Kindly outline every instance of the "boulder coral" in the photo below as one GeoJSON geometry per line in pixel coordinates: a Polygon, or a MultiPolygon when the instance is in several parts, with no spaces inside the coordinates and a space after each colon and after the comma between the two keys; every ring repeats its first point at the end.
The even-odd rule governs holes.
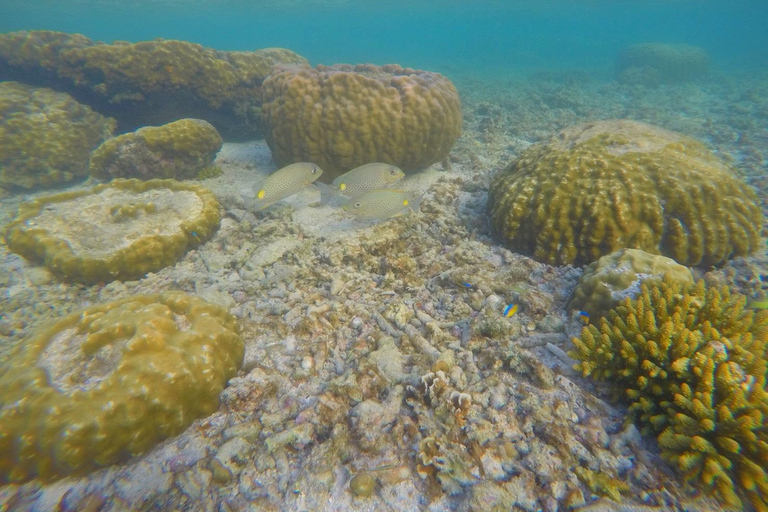
{"type": "Polygon", "coordinates": [[[80,475],[145,452],[161,440],[178,434],[195,419],[213,413],[218,407],[220,393],[242,364],[244,348],[235,319],[224,310],[181,292],[168,292],[163,294],[134,296],[74,313],[30,336],[0,369],[0,483],[23,482],[38,477],[46,481],[68,475],[80,475]]]}
{"type": "Polygon", "coordinates": [[[686,44],[658,43],[642,43],[629,46],[619,53],[616,60],[616,75],[619,81],[630,83],[643,83],[647,85],[651,82],[664,83],[689,81],[705,74],[709,67],[709,57],[704,49],[686,44]]]}
{"type": "Polygon", "coordinates": [[[172,180],[152,180],[148,181],[116,179],[107,184],[98,185],[89,190],[69,192],[43,197],[20,205],[18,215],[8,226],[5,239],[9,249],[32,261],[42,263],[54,274],[64,279],[90,284],[115,280],[137,279],[174,263],[190,249],[209,239],[219,227],[220,218],[218,203],[212,193],[205,188],[172,180]]]}
{"type": "Polygon", "coordinates": [[[0,80],[16,80],[37,85],[42,84],[73,95],[99,112],[117,119],[120,132],[131,131],[143,126],[164,124],[182,118],[194,117],[208,120],[227,140],[247,140],[261,135],[259,89],[266,76],[271,73],[277,64],[306,63],[306,59],[287,49],[271,48],[247,52],[223,52],[184,41],[158,40],[135,43],[119,42],[108,44],[93,41],[80,35],[46,31],[20,31],[0,35],[0,80]]]}
{"type": "Polygon", "coordinates": [[[736,176],[734,170],[699,142],[686,136],[647,124],[624,119],[581,124],[561,131],[549,141],[532,146],[492,181],[489,197],[492,228],[510,248],[544,263],[584,265],[620,248],[635,248],[669,257],[686,266],[722,265],[730,258],[750,253],[758,246],[763,217],[754,191],[736,176]]]}
{"type": "Polygon", "coordinates": [[[768,411],[768,392],[766,378],[768,367],[768,310],[755,311],[746,307],[747,298],[724,287],[707,286],[703,280],[692,286],[678,283],[666,276],[662,282],[643,287],[641,295],[634,301],[627,298],[596,325],[585,326],[580,337],[573,340],[575,348],[570,355],[580,361],[575,368],[584,375],[615,382],[630,403],[629,414],[642,426],[644,433],[656,435],[663,456],[687,477],[728,505],[740,507],[744,499],[760,512],[768,511],[768,427],[765,422],[768,411]]]}
{"type": "Polygon", "coordinates": [[[147,127],[109,139],[103,143],[92,153],[89,166],[91,176],[105,180],[116,178],[132,178],[147,179],[158,178],[193,179],[212,166],[217,153],[221,149],[223,141],[217,130],[208,122],[197,119],[182,119],[159,127],[147,127]]]}
{"type": "Polygon", "coordinates": [[[460,99],[454,86],[447,78],[437,73],[389,65],[381,67],[370,65],[336,65],[316,67],[291,67],[276,71],[265,80],[262,87],[263,99],[262,114],[266,131],[266,139],[278,167],[300,161],[312,161],[325,170],[322,180],[328,182],[351,169],[370,162],[383,162],[399,166],[406,172],[419,170],[446,157],[460,134],[462,122],[460,99]]]}
{"type": "Polygon", "coordinates": [[[89,158],[92,150],[113,134],[116,122],[95,112],[88,107],[79,103],[69,95],[12,81],[0,82],[0,174],[0,187],[8,189],[30,189],[61,184],[87,176],[89,158]]]}
{"type": "Polygon", "coordinates": [[[647,253],[638,249],[622,249],[600,258],[586,267],[575,288],[568,308],[587,312],[593,320],[605,315],[625,298],[635,299],[640,293],[642,284],[648,284],[652,281],[661,281],[664,276],[669,276],[674,282],[682,284],[693,284],[694,280],[689,269],[666,257],[647,253]]]}

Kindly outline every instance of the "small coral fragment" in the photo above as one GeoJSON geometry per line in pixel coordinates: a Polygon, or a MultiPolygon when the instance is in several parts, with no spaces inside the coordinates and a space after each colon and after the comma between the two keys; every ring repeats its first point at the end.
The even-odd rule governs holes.
{"type": "Polygon", "coordinates": [[[221,308],[180,292],[170,292],[158,295],[135,296],[111,303],[91,307],[63,318],[52,326],[28,338],[0,370],[0,483],[21,482],[37,477],[48,480],[71,474],[79,475],[147,451],[158,442],[181,432],[196,418],[212,413],[218,408],[218,397],[228,380],[234,376],[242,363],[244,348],[235,319],[221,308]]]}
{"type": "Polygon", "coordinates": [[[768,407],[766,372],[768,368],[768,311],[746,309],[746,297],[732,292],[728,287],[708,287],[702,280],[695,285],[683,285],[666,276],[662,282],[643,287],[637,300],[626,299],[597,325],[585,326],[570,355],[580,361],[575,367],[584,375],[614,381],[623,389],[631,403],[629,411],[647,433],[657,434],[662,456],[674,464],[686,476],[730,506],[740,506],[745,499],[758,511],[768,511],[768,428],[765,423],[768,407]]]}

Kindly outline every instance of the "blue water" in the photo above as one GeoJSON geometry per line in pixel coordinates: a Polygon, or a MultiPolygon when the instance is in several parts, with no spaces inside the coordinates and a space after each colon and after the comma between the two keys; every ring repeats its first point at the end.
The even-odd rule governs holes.
{"type": "Polygon", "coordinates": [[[704,47],[720,69],[751,69],[768,67],[768,3],[764,0],[708,1],[700,0],[634,1],[541,1],[499,2],[416,1],[300,2],[272,2],[237,0],[177,2],[164,1],[0,0],[0,32],[19,30],[46,29],[79,33],[108,43],[117,40],[140,41],[159,37],[186,40],[223,50],[249,50],[265,47],[287,47],[310,59],[313,64],[372,62],[378,64],[392,63],[444,71],[549,68],[586,68],[610,73],[616,52],[628,44],[647,41],[682,42],[704,47]]]}

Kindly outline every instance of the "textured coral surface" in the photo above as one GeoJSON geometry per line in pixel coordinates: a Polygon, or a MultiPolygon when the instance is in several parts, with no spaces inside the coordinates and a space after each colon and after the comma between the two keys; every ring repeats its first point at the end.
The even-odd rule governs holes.
{"type": "Polygon", "coordinates": [[[721,264],[731,257],[748,254],[757,247],[763,219],[754,191],[735,176],[732,168],[715,156],[700,142],[677,133],[634,121],[613,120],[582,124],[563,130],[548,142],[531,147],[493,180],[489,200],[494,231],[514,250],[551,264],[586,264],[620,248],[637,248],[655,254],[660,253],[688,266],[721,264]]]}
{"type": "Polygon", "coordinates": [[[129,131],[145,125],[160,125],[180,118],[193,117],[209,120],[227,139],[242,139],[257,136],[260,132],[258,89],[266,76],[280,63],[306,63],[305,59],[289,50],[276,48],[263,49],[251,52],[222,52],[184,41],[158,40],[135,43],[119,42],[112,44],[97,43],[79,35],[47,31],[22,31],[0,35],[0,79],[14,79],[35,84],[41,83],[72,94],[98,111],[118,119],[120,131],[129,131]]]}
{"type": "Polygon", "coordinates": [[[61,193],[21,204],[17,218],[9,224],[6,234],[6,242],[11,250],[31,260],[44,264],[55,274],[65,279],[87,283],[95,283],[121,279],[134,279],[174,263],[189,249],[209,239],[219,226],[220,216],[216,199],[209,191],[200,186],[183,184],[174,180],[152,180],[148,181],[118,179],[85,191],[61,193]]]}
{"type": "Polygon", "coordinates": [[[694,279],[689,269],[664,256],[650,254],[638,249],[622,249],[600,258],[586,267],[575,289],[568,308],[587,312],[593,320],[606,314],[625,298],[635,299],[640,293],[642,284],[654,280],[659,281],[666,275],[676,283],[693,285],[694,279]]]}
{"type": "Polygon", "coordinates": [[[46,480],[70,474],[81,474],[146,451],[161,440],[179,433],[195,419],[213,412],[218,408],[220,392],[242,364],[244,350],[235,319],[221,308],[180,292],[169,292],[158,295],[141,295],[89,308],[66,317],[28,339],[0,370],[0,482],[19,482],[38,476],[46,480]]]}
{"type": "Polygon", "coordinates": [[[223,141],[216,129],[207,121],[196,119],[183,119],[158,127],[147,127],[109,139],[100,145],[93,153],[90,160],[90,174],[95,177],[107,180],[117,177],[146,179],[157,178],[191,179],[213,165],[216,154],[221,148],[223,141]]]}
{"type": "Polygon", "coordinates": [[[74,100],[70,95],[43,88],[34,87],[16,82],[0,82],[0,168],[0,187],[29,189],[38,186],[51,186],[87,176],[88,162],[91,151],[112,134],[115,124],[113,120],[106,118],[74,100]]]}
{"type": "Polygon", "coordinates": [[[405,172],[418,170],[445,158],[461,133],[461,107],[458,93],[450,80],[439,74],[391,65],[380,67],[369,65],[297,67],[276,72],[264,81],[262,114],[267,132],[266,138],[278,167],[300,161],[312,161],[324,169],[322,180],[327,182],[358,166],[372,162],[383,162],[400,166],[405,172]]]}
{"type": "Polygon", "coordinates": [[[768,427],[765,422],[768,411],[768,390],[765,385],[768,368],[768,310],[755,311],[745,307],[747,297],[731,292],[728,287],[707,287],[704,281],[685,286],[667,279],[650,287],[643,285],[643,293],[634,301],[626,299],[597,326],[591,325],[585,328],[570,355],[580,360],[576,368],[587,376],[614,381],[624,389],[624,396],[631,401],[630,413],[641,425],[646,433],[656,434],[664,457],[676,466],[686,478],[694,481],[729,505],[739,506],[743,497],[760,512],[768,510],[768,427]]]}

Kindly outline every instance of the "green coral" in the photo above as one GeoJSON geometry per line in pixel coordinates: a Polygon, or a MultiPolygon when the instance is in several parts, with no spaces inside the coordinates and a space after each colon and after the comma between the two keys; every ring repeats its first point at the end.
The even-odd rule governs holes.
{"type": "Polygon", "coordinates": [[[46,266],[55,274],[65,279],[90,284],[109,281],[136,279],[174,263],[188,251],[212,237],[219,226],[220,218],[218,203],[212,193],[201,186],[181,183],[174,180],[152,180],[148,181],[116,179],[88,190],[46,196],[20,205],[17,217],[7,226],[6,241],[10,250],[46,266]]]}
{"type": "Polygon", "coordinates": [[[635,248],[669,257],[684,265],[719,265],[736,256],[748,254],[758,246],[763,219],[754,191],[736,177],[732,169],[697,140],[647,124],[622,119],[577,125],[562,131],[548,142],[532,146],[493,180],[489,194],[489,205],[494,231],[514,250],[550,264],[587,264],[620,248],[635,248]]]}
{"type": "Polygon", "coordinates": [[[244,348],[235,319],[221,308],[180,292],[169,292],[163,294],[131,297],[107,304],[94,306],[68,316],[28,338],[0,370],[0,483],[21,482],[37,477],[48,480],[72,474],[79,475],[147,451],[158,442],[181,432],[196,418],[210,414],[218,409],[218,395],[242,364],[244,348]]]}
{"type": "Polygon", "coordinates": [[[683,284],[693,284],[694,280],[689,269],[664,256],[650,254],[638,249],[623,249],[604,256],[587,266],[579,280],[569,304],[569,308],[587,312],[593,321],[604,315],[626,297],[633,299],[639,294],[643,283],[649,284],[649,280],[659,281],[666,275],[676,282],[683,284]]]}
{"type": "Polygon", "coordinates": [[[118,120],[120,131],[130,131],[140,126],[159,125],[191,115],[210,121],[226,138],[243,139],[256,137],[261,133],[259,89],[264,79],[280,64],[298,64],[308,62],[290,50],[275,48],[262,49],[250,52],[223,52],[185,41],[158,40],[135,43],[121,42],[106,44],[95,42],[76,34],[45,31],[21,31],[0,35],[0,80],[12,78],[30,83],[44,83],[53,88],[75,94],[95,109],[118,120]]]}
{"type": "Polygon", "coordinates": [[[0,82],[0,183],[0,187],[11,189],[29,189],[39,186],[49,186],[67,182],[87,176],[88,163],[91,151],[112,134],[116,124],[113,120],[106,118],[74,100],[71,96],[44,88],[39,88],[15,82],[0,82]]]}
{"type": "Polygon", "coordinates": [[[375,161],[397,165],[406,172],[419,170],[446,157],[461,133],[462,119],[459,95],[450,80],[440,74],[391,65],[380,67],[369,65],[335,65],[337,66],[296,67],[275,72],[264,81],[262,115],[267,133],[266,140],[279,167],[299,161],[312,161],[325,170],[321,179],[328,182],[355,167],[375,161]]]}
{"type": "Polygon", "coordinates": [[[673,463],[683,474],[729,505],[740,506],[743,498],[760,512],[768,511],[768,427],[765,422],[768,411],[768,391],[765,386],[768,367],[768,311],[756,311],[746,308],[747,297],[731,292],[728,287],[708,287],[703,281],[687,286],[666,278],[660,283],[643,287],[641,295],[635,300],[626,299],[597,325],[586,326],[570,355],[580,361],[576,367],[583,375],[613,381],[625,389],[624,395],[630,402],[629,413],[642,427],[644,432],[657,435],[663,457],[673,463]]]}
{"type": "Polygon", "coordinates": [[[96,178],[108,180],[117,177],[147,179],[158,178],[191,179],[206,169],[211,168],[217,153],[221,148],[223,141],[216,129],[208,122],[197,119],[183,119],[157,127],[147,127],[109,139],[93,151],[90,161],[90,174],[96,178]]]}

